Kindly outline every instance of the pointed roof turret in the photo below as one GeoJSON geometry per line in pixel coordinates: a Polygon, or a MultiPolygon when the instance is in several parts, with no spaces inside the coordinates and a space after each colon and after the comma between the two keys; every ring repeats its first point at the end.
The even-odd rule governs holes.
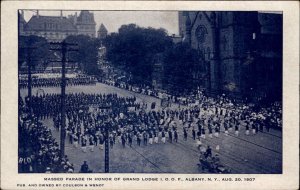
{"type": "Polygon", "coordinates": [[[108,31],[105,26],[101,23],[101,24],[97,32],[98,34],[98,38],[102,39],[106,38],[106,37],[108,33],[108,31]]]}
{"type": "Polygon", "coordinates": [[[98,32],[106,32],[107,33],[108,32],[106,28],[103,24],[102,22],[98,30],[98,32]]]}

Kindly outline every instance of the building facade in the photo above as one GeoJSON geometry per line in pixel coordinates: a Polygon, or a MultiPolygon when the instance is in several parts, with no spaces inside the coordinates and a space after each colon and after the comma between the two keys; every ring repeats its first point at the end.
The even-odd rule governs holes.
{"type": "Polygon", "coordinates": [[[254,97],[260,99],[271,95],[275,99],[280,99],[282,92],[282,14],[251,12],[214,12],[195,11],[193,12],[179,12],[179,33],[185,43],[187,43],[194,49],[196,49],[200,57],[199,66],[193,73],[195,84],[210,94],[220,94],[222,93],[239,98],[239,97],[248,99],[254,97]]]}
{"type": "Polygon", "coordinates": [[[36,14],[32,16],[27,23],[24,19],[24,14],[22,10],[19,14],[19,35],[24,36],[35,35],[46,38],[49,41],[60,41],[64,40],[67,36],[74,35],[86,35],[91,37],[95,37],[95,31],[96,24],[94,20],[94,15],[88,11],[81,11],[78,17],[76,12],[75,15],[70,15],[67,17],[63,16],[62,10],[60,16],[43,16],[39,14],[39,11],[36,11],[36,14]]]}

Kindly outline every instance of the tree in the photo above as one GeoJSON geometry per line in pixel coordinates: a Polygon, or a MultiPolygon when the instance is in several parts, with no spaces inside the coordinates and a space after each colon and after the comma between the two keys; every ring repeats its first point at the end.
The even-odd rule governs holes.
{"type": "Polygon", "coordinates": [[[19,46],[18,61],[19,70],[25,62],[26,66],[27,64],[26,60],[29,52],[30,51],[31,51],[31,55],[30,55],[32,67],[33,69],[37,67],[38,66],[40,66],[44,68],[48,65],[49,61],[49,58],[54,55],[53,54],[49,49],[50,48],[49,44],[45,38],[33,35],[29,35],[31,36],[20,36],[18,46],[19,46]],[[35,49],[30,50],[29,47],[34,47],[35,49]]]}
{"type": "Polygon", "coordinates": [[[142,84],[151,85],[152,79],[152,75],[154,60],[154,56],[159,53],[162,53],[169,48],[172,47],[172,40],[164,29],[144,28],[138,26],[134,24],[127,25],[122,25],[119,29],[118,33],[113,33],[109,35],[106,39],[104,43],[107,48],[107,59],[115,66],[119,68],[123,69],[127,72],[132,74],[132,83],[138,84],[142,84]]]}
{"type": "Polygon", "coordinates": [[[174,44],[176,45],[166,51],[164,57],[164,77],[163,82],[164,86],[168,87],[168,90],[177,95],[187,92],[193,89],[195,86],[193,83],[193,78],[192,74],[196,64],[199,64],[199,58],[197,52],[188,45],[184,43],[174,44]]]}
{"type": "Polygon", "coordinates": [[[100,46],[100,42],[96,39],[94,39],[88,36],[83,35],[80,35],[76,36],[69,36],[66,38],[66,42],[70,43],[74,43],[78,44],[78,51],[76,52],[70,52],[69,55],[71,61],[74,61],[78,63],[80,69],[84,71],[85,73],[93,75],[98,75],[100,71],[99,71],[97,63],[98,59],[98,49],[100,46]]]}

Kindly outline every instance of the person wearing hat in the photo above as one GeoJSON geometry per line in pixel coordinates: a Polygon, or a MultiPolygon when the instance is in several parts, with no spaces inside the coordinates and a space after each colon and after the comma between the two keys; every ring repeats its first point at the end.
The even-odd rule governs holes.
{"type": "Polygon", "coordinates": [[[81,145],[82,143],[82,150],[85,154],[86,152],[87,140],[85,136],[82,136],[81,145]]]}
{"type": "Polygon", "coordinates": [[[137,141],[137,145],[140,146],[141,144],[141,140],[142,136],[141,133],[138,132],[136,135],[137,141]]]}
{"type": "Polygon", "coordinates": [[[220,129],[220,124],[217,122],[215,122],[215,137],[219,137],[220,129]]]}
{"type": "Polygon", "coordinates": [[[90,135],[88,141],[89,139],[89,148],[91,152],[94,152],[94,139],[93,135],[90,135]]]}
{"type": "Polygon", "coordinates": [[[249,121],[246,121],[245,124],[246,124],[245,129],[246,129],[245,133],[248,137],[249,133],[249,126],[250,128],[249,124],[250,125],[249,121]]]}
{"type": "Polygon", "coordinates": [[[208,125],[209,137],[212,138],[213,138],[213,134],[211,133],[213,133],[211,124],[210,121],[208,125]]]}
{"type": "Polygon", "coordinates": [[[156,145],[158,142],[158,135],[157,131],[154,131],[154,141],[156,145]]]}
{"type": "MultiPolygon", "coordinates": [[[[114,139],[114,135],[112,134],[110,134],[108,138],[109,138],[110,148],[112,149],[115,143],[114,139]]],[[[103,148],[104,140],[103,138],[103,142],[101,146],[101,151],[103,148]]]]}
{"type": "Polygon", "coordinates": [[[126,142],[126,138],[125,134],[123,134],[121,135],[122,147],[125,148],[126,142]]]}
{"type": "Polygon", "coordinates": [[[183,130],[184,136],[184,140],[187,141],[187,136],[188,136],[186,128],[184,126],[183,130]]]}
{"type": "Polygon", "coordinates": [[[79,172],[82,173],[89,173],[89,167],[87,163],[87,161],[83,161],[85,162],[81,165],[81,168],[79,172]]]}
{"type": "Polygon", "coordinates": [[[208,144],[205,154],[206,158],[209,157],[213,156],[212,155],[212,150],[208,144]]]}
{"type": "Polygon", "coordinates": [[[193,140],[196,140],[196,132],[193,126],[192,131],[193,140]]]}
{"type": "Polygon", "coordinates": [[[255,119],[252,119],[250,124],[252,129],[252,134],[255,135],[257,131],[257,127],[258,129],[257,124],[257,123],[255,119]]]}
{"type": "Polygon", "coordinates": [[[227,137],[228,135],[228,124],[226,120],[224,123],[224,128],[225,132],[224,132],[227,137]]]}
{"type": "Polygon", "coordinates": [[[162,138],[161,140],[165,145],[166,140],[165,133],[163,130],[161,133],[162,134],[162,138]]]}
{"type": "Polygon", "coordinates": [[[239,136],[239,123],[236,123],[236,125],[234,125],[235,131],[235,135],[238,136],[239,136]]]}
{"type": "Polygon", "coordinates": [[[151,130],[149,133],[149,144],[152,145],[153,143],[153,134],[151,130]]]}
{"type": "Polygon", "coordinates": [[[173,137],[171,129],[170,130],[169,128],[168,133],[169,142],[172,143],[173,137]]]}
{"type": "Polygon", "coordinates": [[[128,137],[128,141],[130,148],[132,145],[132,133],[129,133],[128,137]]]}
{"type": "Polygon", "coordinates": [[[178,134],[176,128],[174,131],[174,140],[177,144],[178,140],[178,134]]]}
{"type": "Polygon", "coordinates": [[[147,145],[148,139],[148,135],[146,131],[144,131],[143,134],[143,143],[146,147],[147,145]]]}

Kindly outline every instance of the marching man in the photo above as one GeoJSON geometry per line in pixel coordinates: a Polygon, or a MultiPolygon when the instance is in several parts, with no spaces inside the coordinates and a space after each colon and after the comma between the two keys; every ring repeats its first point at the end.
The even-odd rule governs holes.
{"type": "Polygon", "coordinates": [[[87,144],[86,146],[87,141],[85,136],[83,136],[81,141],[82,145],[82,150],[85,154],[86,152],[86,148],[87,144]]]}
{"type": "Polygon", "coordinates": [[[235,135],[238,136],[239,136],[239,128],[238,123],[234,126],[235,128],[235,135]]]}
{"type": "Polygon", "coordinates": [[[164,144],[165,144],[166,140],[165,133],[166,132],[162,131],[162,139],[161,139],[164,144]]]}
{"type": "Polygon", "coordinates": [[[89,147],[91,152],[94,152],[94,137],[91,135],[90,134],[89,141],[89,147]]]}

